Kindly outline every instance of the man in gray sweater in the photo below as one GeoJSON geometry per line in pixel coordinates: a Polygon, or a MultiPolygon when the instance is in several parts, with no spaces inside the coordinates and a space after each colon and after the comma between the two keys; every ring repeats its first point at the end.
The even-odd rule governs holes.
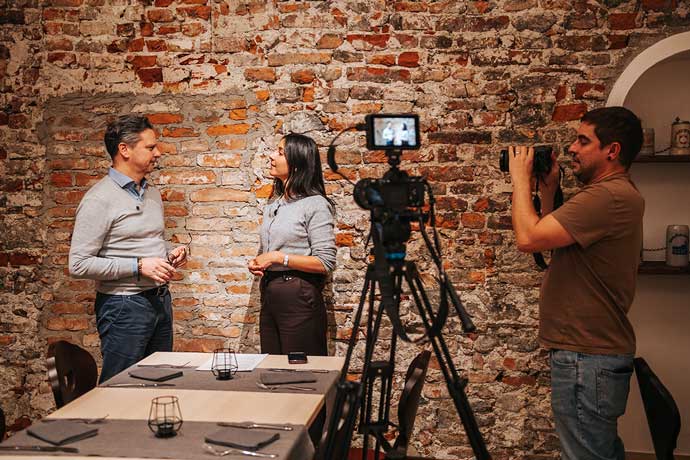
{"type": "Polygon", "coordinates": [[[173,338],[171,297],[167,286],[177,268],[186,262],[186,251],[183,245],[171,251],[164,238],[164,222],[163,205],[159,191],[148,184],[144,176],[152,171],[161,153],[157,146],[156,134],[147,118],[127,115],[108,125],[105,135],[105,145],[113,163],[107,175],[87,192],[78,206],[69,257],[69,270],[72,277],[96,280],[95,311],[103,358],[103,365],[99,381],[103,382],[155,351],[172,351],[173,338]]]}

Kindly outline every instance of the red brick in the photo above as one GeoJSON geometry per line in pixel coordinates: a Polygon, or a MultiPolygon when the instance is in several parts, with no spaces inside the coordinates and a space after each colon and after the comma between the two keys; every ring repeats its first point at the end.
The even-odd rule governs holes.
{"type": "Polygon", "coordinates": [[[335,237],[335,241],[337,246],[342,247],[351,247],[355,246],[354,237],[352,233],[338,233],[335,237]]]}
{"type": "Polygon", "coordinates": [[[138,39],[131,40],[127,45],[127,51],[132,52],[139,52],[143,51],[144,47],[144,39],[142,38],[136,38],[138,39]]]}
{"type": "Polygon", "coordinates": [[[179,33],[182,27],[178,24],[169,24],[167,25],[162,25],[158,27],[157,34],[158,36],[165,35],[170,35],[179,33]]]}
{"type": "Polygon", "coordinates": [[[277,78],[275,70],[267,67],[260,68],[249,68],[244,71],[245,78],[251,81],[258,81],[275,82],[277,78]]]}
{"type": "Polygon", "coordinates": [[[129,56],[126,60],[136,69],[151,67],[155,66],[157,61],[157,57],[152,55],[147,56],[145,55],[138,55],[136,56],[129,56]]]}
{"type": "Polygon", "coordinates": [[[183,206],[177,206],[169,205],[164,207],[164,215],[170,217],[170,216],[177,217],[183,217],[189,215],[187,208],[183,206]]]}
{"type": "Polygon", "coordinates": [[[184,201],[185,197],[184,191],[180,190],[169,189],[161,190],[161,196],[163,201],[175,202],[178,201],[184,201]]]}
{"type": "Polygon", "coordinates": [[[16,267],[19,266],[36,265],[41,262],[41,257],[37,255],[32,255],[27,253],[21,252],[9,253],[9,264],[16,267]]]}
{"type": "Polygon", "coordinates": [[[206,20],[210,19],[211,11],[211,7],[209,6],[200,5],[198,6],[178,8],[177,9],[178,14],[186,16],[190,18],[197,18],[201,19],[206,20]]]}
{"type": "Polygon", "coordinates": [[[193,339],[175,338],[175,344],[174,351],[187,352],[204,352],[208,353],[225,346],[225,339],[207,339],[197,338],[193,339]]]}
{"type": "MultiPolygon", "coordinates": [[[[313,86],[310,86],[303,89],[301,100],[304,102],[313,102],[314,100],[315,90],[313,86]]],[[[309,110],[314,110],[313,106],[307,106],[308,111],[309,110]]]]}
{"type": "Polygon", "coordinates": [[[173,128],[167,128],[167,127],[163,129],[162,134],[163,137],[171,137],[175,138],[188,137],[199,137],[199,133],[198,133],[192,128],[185,127],[173,128]]]}
{"type": "Polygon", "coordinates": [[[258,100],[263,101],[267,101],[270,97],[270,91],[268,90],[256,90],[254,93],[258,100]]]}
{"type": "Polygon", "coordinates": [[[190,196],[190,200],[193,202],[212,202],[221,201],[244,202],[248,202],[250,196],[248,192],[241,191],[225,188],[211,188],[194,191],[190,196]]]}
{"type": "Polygon", "coordinates": [[[317,41],[317,49],[334,49],[339,47],[344,41],[342,37],[336,34],[325,34],[317,41]]]}
{"type": "Polygon", "coordinates": [[[295,83],[302,84],[307,84],[312,82],[315,78],[315,72],[309,69],[304,69],[291,73],[291,81],[295,83]]]}
{"type": "Polygon", "coordinates": [[[486,218],[484,214],[478,213],[463,213],[461,216],[461,221],[464,227],[469,228],[479,229],[484,228],[486,222],[486,218]]]}
{"type": "Polygon", "coordinates": [[[402,52],[398,57],[398,65],[406,67],[419,67],[419,54],[416,52],[402,52]]]}
{"type": "Polygon", "coordinates": [[[583,103],[579,104],[573,104],[558,106],[556,106],[552,118],[553,121],[562,122],[575,120],[579,120],[587,111],[587,105],[583,103]]]}
{"type": "Polygon", "coordinates": [[[51,184],[57,187],[72,187],[72,175],[69,173],[52,173],[50,177],[51,184]]]}
{"type": "Polygon", "coordinates": [[[162,68],[145,68],[141,69],[138,69],[136,73],[139,78],[145,86],[147,85],[151,85],[154,83],[158,83],[163,82],[163,77],[162,68]]]}
{"type": "Polygon", "coordinates": [[[250,125],[245,123],[239,123],[237,124],[232,124],[218,125],[209,127],[206,131],[208,135],[215,136],[227,135],[234,134],[246,134],[250,129],[250,125]]]}
{"type": "Polygon", "coordinates": [[[132,23],[126,23],[122,24],[117,24],[116,29],[116,34],[119,36],[129,37],[133,37],[135,34],[135,25],[132,23]]]}
{"type": "Polygon", "coordinates": [[[269,198],[272,193],[273,185],[271,184],[267,184],[255,189],[255,196],[258,198],[269,198]]]}
{"type": "Polygon", "coordinates": [[[82,190],[75,190],[73,191],[56,191],[54,197],[54,201],[59,204],[78,204],[81,200],[86,191],[82,190]]]}
{"type": "Polygon", "coordinates": [[[182,24],[182,32],[185,36],[192,37],[198,36],[206,31],[206,27],[201,23],[195,23],[186,23],[182,24]]]}
{"type": "Polygon", "coordinates": [[[350,34],[346,36],[346,40],[352,43],[359,41],[364,42],[376,47],[385,48],[387,44],[390,39],[390,34],[350,34]]]}
{"type": "Polygon", "coordinates": [[[151,52],[160,52],[167,51],[167,45],[165,40],[152,39],[150,40],[146,40],[146,46],[148,51],[151,52]]]}
{"type": "Polygon", "coordinates": [[[147,117],[152,124],[170,124],[183,122],[184,118],[182,114],[166,113],[157,113],[153,114],[146,115],[147,117]]]}
{"type": "Polygon", "coordinates": [[[232,120],[246,120],[247,118],[247,110],[242,108],[243,109],[235,109],[231,110],[229,114],[229,118],[232,120]]]}
{"type": "Polygon", "coordinates": [[[51,305],[51,311],[56,314],[82,314],[86,313],[86,309],[84,304],[79,303],[61,302],[56,302],[51,305]]]}
{"type": "Polygon", "coordinates": [[[152,23],[148,22],[141,22],[140,25],[140,35],[143,37],[150,37],[154,35],[154,26],[152,23]]]}
{"type": "Polygon", "coordinates": [[[75,331],[84,330],[89,328],[88,319],[86,318],[75,318],[57,317],[53,317],[48,319],[46,326],[47,329],[56,331],[60,330],[64,330],[75,331]]]}
{"type": "Polygon", "coordinates": [[[602,94],[605,89],[604,85],[599,84],[585,83],[578,83],[575,87],[575,97],[579,99],[583,98],[587,98],[589,93],[593,92],[602,94]]]}
{"type": "Polygon", "coordinates": [[[608,35],[607,37],[609,42],[608,49],[622,49],[627,47],[629,42],[629,35],[608,35]]]}
{"type": "Polygon", "coordinates": [[[197,164],[201,166],[208,167],[235,168],[240,167],[242,160],[242,156],[238,153],[220,153],[218,154],[202,154],[197,157],[197,164]]]}
{"type": "Polygon", "coordinates": [[[372,56],[368,62],[370,64],[376,65],[393,66],[396,64],[396,56],[391,54],[387,54],[383,55],[378,55],[372,56]]]}
{"type": "Polygon", "coordinates": [[[45,48],[49,51],[73,51],[73,45],[71,41],[66,38],[58,38],[50,39],[50,38],[46,40],[45,48]]]}
{"type": "Polygon", "coordinates": [[[155,6],[161,8],[167,7],[171,5],[174,1],[175,0],[155,0],[154,5],[155,6]]]}
{"type": "Polygon", "coordinates": [[[622,30],[633,29],[637,27],[636,22],[637,15],[636,11],[631,13],[613,13],[609,15],[609,19],[610,29],[615,30],[622,30]]]}
{"type": "Polygon", "coordinates": [[[174,17],[171,11],[167,9],[152,9],[147,12],[147,19],[153,23],[158,22],[170,22],[174,21],[174,17]]]}
{"type": "Polygon", "coordinates": [[[159,178],[159,184],[185,184],[190,185],[215,183],[216,179],[216,174],[212,171],[195,170],[191,171],[169,172],[162,173],[159,178]]]}
{"type": "Polygon", "coordinates": [[[676,8],[677,4],[677,0],[642,0],[642,4],[643,8],[651,10],[672,12],[676,8]]]}
{"type": "Polygon", "coordinates": [[[0,335],[0,347],[6,346],[10,345],[15,342],[16,338],[14,336],[8,335],[0,335]]]}
{"type": "Polygon", "coordinates": [[[89,186],[89,187],[93,185],[100,180],[102,176],[97,175],[93,174],[77,173],[75,175],[75,185],[80,187],[89,186]]]}
{"type": "Polygon", "coordinates": [[[64,160],[53,160],[49,163],[52,170],[73,170],[71,169],[79,170],[83,170],[91,168],[90,162],[86,159],[70,160],[64,160]]]}

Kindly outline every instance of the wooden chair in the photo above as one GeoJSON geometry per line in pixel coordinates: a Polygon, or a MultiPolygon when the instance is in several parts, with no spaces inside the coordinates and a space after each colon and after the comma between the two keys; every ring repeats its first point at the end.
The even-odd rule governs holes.
{"type": "MultiPolygon", "coordinates": [[[[376,436],[385,453],[385,459],[406,459],[409,442],[412,433],[429,362],[431,355],[431,351],[425,350],[418,354],[410,364],[406,373],[405,384],[400,396],[398,407],[398,426],[391,424],[397,428],[398,434],[392,446],[382,433],[376,436]]],[[[371,459],[382,458],[382,456],[377,456],[375,451],[370,449],[364,457],[361,449],[354,448],[349,453],[349,459],[371,459]]]]}
{"type": "Polygon", "coordinates": [[[634,360],[635,370],[642,399],[656,455],[657,460],[674,460],[673,452],[675,449],[681,426],[681,420],[678,408],[671,394],[654,373],[644,359],[639,357],[634,360]]]}
{"type": "Polygon", "coordinates": [[[57,341],[49,345],[47,363],[49,379],[57,408],[61,407],[96,387],[98,373],[95,361],[89,352],[74,344],[64,341],[57,341]]]}

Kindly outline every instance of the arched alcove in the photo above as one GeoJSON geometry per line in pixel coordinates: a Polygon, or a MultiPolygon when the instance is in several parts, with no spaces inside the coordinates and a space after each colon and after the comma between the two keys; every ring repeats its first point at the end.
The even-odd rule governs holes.
{"type": "MultiPolygon", "coordinates": [[[[690,284],[688,274],[671,275],[641,275],[638,279],[636,296],[629,315],[637,336],[637,355],[645,358],[674,396],[684,422],[690,418],[690,359],[684,351],[690,349],[690,336],[686,333],[690,318],[690,284]]],[[[641,119],[644,127],[655,129],[655,150],[667,155],[671,137],[671,125],[676,117],[686,120],[690,119],[690,32],[674,35],[658,42],[643,51],[630,62],[613,86],[607,101],[608,106],[624,106],[635,112],[641,119]]],[[[665,246],[666,227],[671,224],[690,224],[690,162],[661,162],[635,163],[631,168],[631,177],[645,198],[644,248],[660,248],[665,246]]],[[[620,420],[620,433],[628,451],[652,453],[653,448],[636,380],[633,379],[626,415],[620,420]]],[[[686,422],[679,437],[676,454],[690,454],[690,432],[686,422]]],[[[645,251],[644,260],[664,261],[666,251],[645,251]]]]}

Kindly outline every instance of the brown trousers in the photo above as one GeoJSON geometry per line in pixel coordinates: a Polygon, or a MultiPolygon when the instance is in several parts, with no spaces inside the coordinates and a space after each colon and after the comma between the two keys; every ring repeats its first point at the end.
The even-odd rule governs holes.
{"type": "Polygon", "coordinates": [[[323,276],[290,270],[286,272],[266,272],[261,281],[260,341],[262,353],[285,355],[290,352],[300,351],[312,356],[327,356],[327,315],[322,293],[324,282],[323,276]]]}

